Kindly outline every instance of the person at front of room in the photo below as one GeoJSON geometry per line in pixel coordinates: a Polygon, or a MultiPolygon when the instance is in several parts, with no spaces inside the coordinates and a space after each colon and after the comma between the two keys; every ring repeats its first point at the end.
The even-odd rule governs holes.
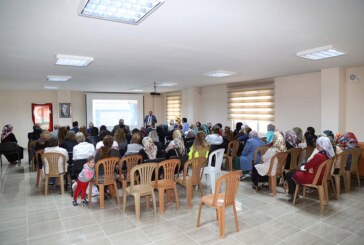
{"type": "Polygon", "coordinates": [[[145,128],[151,128],[149,127],[155,128],[155,123],[157,123],[157,120],[155,114],[154,116],[152,111],[149,111],[149,114],[145,116],[144,120],[145,128]]]}

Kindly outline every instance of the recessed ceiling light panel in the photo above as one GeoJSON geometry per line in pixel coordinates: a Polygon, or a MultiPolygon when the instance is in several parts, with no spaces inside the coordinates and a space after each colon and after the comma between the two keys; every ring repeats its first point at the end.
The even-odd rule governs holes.
{"type": "Polygon", "coordinates": [[[59,76],[49,75],[51,76],[47,76],[47,81],[52,82],[65,82],[70,80],[73,78],[70,76],[59,76]]]}
{"type": "Polygon", "coordinates": [[[223,70],[215,70],[217,71],[212,71],[204,73],[203,75],[206,76],[214,77],[219,78],[224,77],[231,76],[236,74],[236,72],[227,71],[223,70]]]}
{"type": "Polygon", "coordinates": [[[128,91],[133,92],[143,92],[146,90],[140,89],[131,89],[128,91]]]}
{"type": "Polygon", "coordinates": [[[83,0],[80,6],[78,11],[79,15],[83,16],[90,17],[112,21],[120,22],[130,24],[138,24],[156,9],[164,3],[164,1],[156,0],[83,0]]]}
{"type": "Polygon", "coordinates": [[[178,83],[176,82],[155,82],[155,85],[158,87],[169,87],[178,85],[178,83]]]}
{"type": "Polygon", "coordinates": [[[81,67],[85,67],[89,65],[90,63],[94,61],[94,58],[92,57],[77,56],[65,55],[57,55],[56,58],[57,58],[56,63],[57,65],[74,66],[81,67]]]}
{"type": "Polygon", "coordinates": [[[327,45],[329,46],[325,46],[312,49],[299,52],[297,52],[297,56],[303,58],[313,60],[318,60],[339,56],[347,54],[345,53],[334,49],[332,45],[327,45]]]}
{"type": "Polygon", "coordinates": [[[59,88],[57,86],[53,86],[43,85],[43,89],[53,90],[57,90],[59,88]]]}

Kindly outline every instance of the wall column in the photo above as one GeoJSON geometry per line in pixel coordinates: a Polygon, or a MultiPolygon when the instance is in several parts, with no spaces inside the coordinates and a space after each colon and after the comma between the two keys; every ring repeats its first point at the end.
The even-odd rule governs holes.
{"type": "Polygon", "coordinates": [[[345,73],[345,69],[341,68],[330,68],[321,70],[321,129],[320,133],[324,130],[332,130],[334,133],[339,132],[343,133],[346,128],[346,92],[345,73]]]}

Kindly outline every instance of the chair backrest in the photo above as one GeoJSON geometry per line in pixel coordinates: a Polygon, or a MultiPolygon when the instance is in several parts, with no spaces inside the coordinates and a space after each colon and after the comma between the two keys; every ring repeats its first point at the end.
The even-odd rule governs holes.
{"type": "Polygon", "coordinates": [[[201,179],[203,175],[203,171],[205,164],[206,160],[205,157],[196,157],[198,158],[194,158],[188,161],[184,164],[183,177],[183,182],[185,183],[189,167],[190,168],[191,168],[192,175],[190,179],[191,179],[192,185],[196,185],[199,184],[201,179]]]}
{"type": "Polygon", "coordinates": [[[60,174],[65,172],[66,157],[63,154],[59,153],[43,153],[41,156],[45,171],[43,172],[47,173],[48,172],[48,176],[51,177],[58,177],[60,174]],[[59,171],[59,164],[61,164],[62,170],[62,172],[59,171]],[[46,170],[46,166],[48,166],[48,170],[47,172],[46,170]]]}
{"type": "Polygon", "coordinates": [[[17,143],[13,142],[2,142],[4,143],[0,143],[0,154],[11,152],[16,152],[18,148],[18,147],[17,143]]]}
{"type": "Polygon", "coordinates": [[[357,171],[358,169],[358,164],[361,154],[363,150],[362,148],[354,148],[350,150],[352,157],[352,163],[351,161],[350,171],[357,171]]]}
{"type": "Polygon", "coordinates": [[[261,139],[266,145],[267,143],[267,138],[266,137],[262,137],[261,139]]]}
{"type": "MultiPolygon", "coordinates": [[[[180,159],[168,159],[163,161],[158,164],[158,169],[162,168],[163,170],[163,184],[167,187],[173,186],[173,184],[175,180],[175,172],[177,168],[179,173],[180,161],[180,159]]],[[[156,181],[158,182],[158,178],[156,181]]]]}
{"type": "Polygon", "coordinates": [[[240,142],[237,140],[233,140],[229,142],[228,145],[227,151],[227,155],[232,156],[230,157],[234,158],[238,155],[237,154],[239,148],[240,142]]]}
{"type": "Polygon", "coordinates": [[[220,188],[223,182],[225,182],[225,188],[224,206],[228,206],[232,205],[235,201],[236,194],[238,189],[241,174],[241,170],[236,170],[238,171],[233,171],[224,175],[219,177],[216,182],[215,189],[216,190],[214,196],[213,202],[213,206],[217,206],[217,203],[220,192],[220,188]]]}
{"type": "Polygon", "coordinates": [[[350,151],[349,150],[345,150],[340,153],[336,155],[336,164],[341,167],[339,167],[340,171],[339,169],[339,174],[342,175],[344,173],[346,164],[347,162],[348,156],[350,153],[350,151]]]}
{"type": "Polygon", "coordinates": [[[224,154],[224,149],[223,148],[219,149],[218,149],[210,153],[208,160],[208,166],[209,168],[213,166],[211,166],[213,157],[215,156],[215,164],[214,168],[218,170],[222,169],[221,168],[222,163],[224,154]]]}
{"type": "Polygon", "coordinates": [[[270,166],[267,175],[270,176],[280,176],[284,170],[285,165],[288,154],[287,152],[279,152],[272,156],[270,162],[270,166]],[[275,168],[275,174],[272,174],[272,173],[275,168]]]}
{"type": "Polygon", "coordinates": [[[290,169],[293,170],[291,169],[296,169],[298,164],[299,157],[302,150],[301,148],[292,148],[286,151],[288,152],[286,153],[290,154],[290,169]]]}
{"type": "Polygon", "coordinates": [[[335,159],[334,157],[329,159],[328,159],[320,165],[315,175],[314,179],[312,183],[312,185],[322,185],[323,183],[323,181],[320,183],[318,183],[322,172],[323,170],[324,172],[322,180],[328,180],[327,179],[328,173],[330,172],[335,159]]]}
{"type": "Polygon", "coordinates": [[[113,184],[114,183],[114,179],[115,167],[120,158],[117,157],[110,157],[102,159],[101,159],[96,163],[95,168],[96,173],[95,178],[96,184],[99,184],[99,170],[101,165],[103,168],[104,173],[103,174],[103,180],[102,184],[107,185],[113,184]]]}
{"type": "Polygon", "coordinates": [[[30,154],[29,157],[30,158],[34,157],[35,156],[35,152],[34,150],[35,146],[38,141],[39,140],[32,140],[28,142],[28,153],[30,154]]]}
{"type": "Polygon", "coordinates": [[[257,159],[259,153],[260,156],[260,160],[261,158],[269,148],[269,146],[267,145],[262,145],[264,146],[257,147],[254,152],[253,160],[253,164],[258,164],[257,159]]]}
{"type": "Polygon", "coordinates": [[[308,147],[303,148],[300,154],[299,159],[299,163],[306,162],[307,162],[307,160],[310,156],[314,150],[315,148],[311,146],[306,146],[308,147]]]}
{"type": "Polygon", "coordinates": [[[148,191],[153,189],[152,184],[151,186],[153,172],[154,172],[156,177],[157,175],[158,163],[147,163],[143,164],[137,165],[136,166],[132,168],[130,175],[130,191],[134,193],[134,185],[136,176],[138,176],[139,180],[139,188],[140,192],[148,191]]]}
{"type": "Polygon", "coordinates": [[[130,175],[131,169],[137,165],[142,163],[143,161],[143,156],[139,154],[133,154],[129,155],[122,157],[118,163],[118,172],[120,177],[119,178],[129,181],[130,181],[130,175]],[[125,169],[124,167],[125,165],[125,169]]]}
{"type": "Polygon", "coordinates": [[[42,162],[42,154],[44,153],[44,149],[41,149],[35,152],[35,160],[37,164],[37,166],[41,169],[43,165],[42,162]]]}

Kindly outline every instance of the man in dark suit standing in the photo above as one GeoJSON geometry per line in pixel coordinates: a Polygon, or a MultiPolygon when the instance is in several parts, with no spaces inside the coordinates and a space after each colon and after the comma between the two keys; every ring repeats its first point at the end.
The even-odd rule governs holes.
{"type": "Polygon", "coordinates": [[[155,115],[153,115],[152,111],[149,111],[149,114],[145,116],[144,121],[145,127],[148,128],[150,127],[155,128],[155,123],[157,123],[157,119],[156,119],[155,115]]]}
{"type": "Polygon", "coordinates": [[[120,128],[123,129],[124,129],[126,135],[129,135],[130,133],[130,131],[129,126],[124,124],[124,119],[120,119],[119,122],[119,124],[114,126],[113,130],[111,132],[112,136],[114,136],[115,131],[120,128]]]}

